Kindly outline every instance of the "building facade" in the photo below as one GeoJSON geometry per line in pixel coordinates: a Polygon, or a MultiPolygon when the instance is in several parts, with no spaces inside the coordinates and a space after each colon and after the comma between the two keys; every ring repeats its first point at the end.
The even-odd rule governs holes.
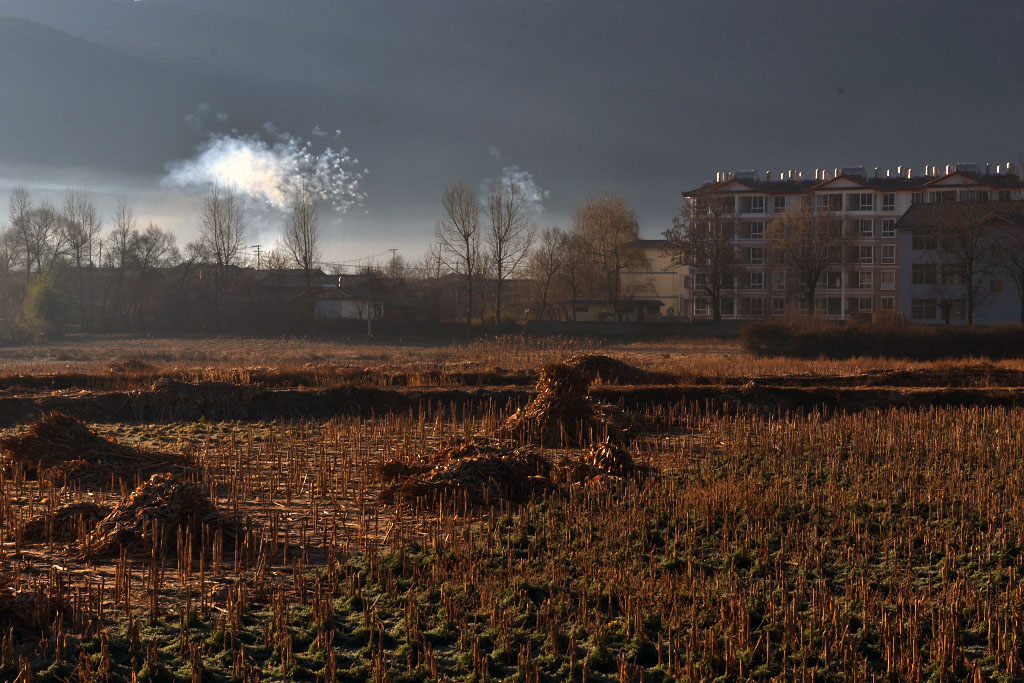
{"type": "MultiPolygon", "coordinates": [[[[858,317],[894,316],[900,311],[900,252],[896,224],[912,205],[956,201],[1010,201],[1020,199],[1023,186],[1016,164],[1003,165],[956,164],[940,170],[932,165],[916,175],[909,169],[867,171],[862,167],[815,171],[810,179],[791,171],[777,175],[753,171],[726,173],[683,195],[691,202],[712,200],[725,208],[724,218],[733,224],[736,261],[734,281],[727,283],[719,304],[722,319],[753,319],[797,313],[809,314],[806,289],[792,266],[773,256],[777,251],[771,226],[797,212],[825,214],[837,224],[836,244],[839,253],[818,278],[813,312],[820,317],[837,320],[858,317]]],[[[713,313],[701,263],[691,263],[690,317],[711,318],[713,313]]]]}
{"type": "Polygon", "coordinates": [[[1018,201],[995,201],[987,200],[913,205],[896,224],[900,263],[898,279],[899,311],[907,321],[922,324],[992,324],[1010,322],[1024,322],[1021,291],[1024,286],[1024,206],[1018,201]]]}

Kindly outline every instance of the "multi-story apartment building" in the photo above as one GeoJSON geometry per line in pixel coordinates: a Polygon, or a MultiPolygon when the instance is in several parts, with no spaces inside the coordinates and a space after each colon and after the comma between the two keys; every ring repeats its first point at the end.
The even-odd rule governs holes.
{"type": "MultiPolygon", "coordinates": [[[[773,257],[772,222],[799,211],[826,214],[842,228],[836,240],[842,252],[819,278],[814,304],[815,314],[835,320],[864,315],[892,315],[898,311],[899,253],[895,223],[915,203],[975,200],[1008,200],[1021,198],[1024,187],[1015,163],[1003,165],[958,164],[940,169],[929,165],[922,174],[900,167],[894,171],[857,167],[815,171],[812,178],[793,171],[777,174],[752,171],[725,173],[684,195],[691,201],[708,199],[726,207],[725,217],[733,222],[739,263],[733,283],[729,283],[720,301],[722,319],[756,318],[808,312],[805,292],[791,266],[773,257]]],[[[711,302],[703,287],[706,276],[696,262],[691,271],[693,318],[712,317],[711,302]]]]}

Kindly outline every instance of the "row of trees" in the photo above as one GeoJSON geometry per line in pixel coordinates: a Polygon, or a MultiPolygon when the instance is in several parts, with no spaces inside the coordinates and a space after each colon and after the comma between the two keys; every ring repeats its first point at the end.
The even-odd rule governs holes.
{"type": "MultiPolygon", "coordinates": [[[[144,311],[155,306],[155,300],[185,289],[190,278],[203,266],[213,267],[212,299],[221,318],[232,269],[246,265],[246,226],[241,203],[235,192],[214,187],[203,200],[198,220],[199,238],[179,249],[174,235],[152,222],[141,229],[133,206],[123,197],[117,204],[107,230],[93,199],[84,191],[68,190],[59,208],[48,197],[36,202],[24,186],[14,188],[9,197],[6,226],[0,228],[0,319],[9,323],[27,319],[25,305],[36,281],[63,286],[61,297],[69,309],[67,319],[75,319],[84,329],[122,327],[140,324],[144,311]]],[[[299,267],[305,271],[308,282],[320,258],[318,209],[311,193],[303,189],[294,199],[284,227],[280,248],[267,254],[266,263],[271,268],[299,267]]]]}
{"type": "MultiPolygon", "coordinates": [[[[228,188],[213,188],[204,198],[197,217],[198,239],[179,247],[175,235],[150,221],[143,229],[132,205],[124,198],[106,220],[88,193],[69,189],[59,207],[47,198],[36,200],[25,187],[17,187],[10,195],[6,227],[0,227],[0,321],[26,321],[26,300],[33,285],[57,288],[65,307],[63,319],[87,329],[144,329],[157,319],[203,319],[207,327],[223,327],[232,307],[255,281],[240,272],[253,265],[271,271],[300,270],[307,289],[329,282],[322,275],[321,229],[316,197],[304,188],[293,196],[278,245],[253,263],[247,250],[245,213],[240,198],[228,188]]],[[[454,182],[444,189],[433,242],[420,260],[412,265],[397,253],[386,263],[361,269],[381,308],[387,299],[412,300],[420,317],[441,321],[460,318],[469,323],[487,319],[499,324],[511,318],[554,319],[575,318],[574,301],[596,297],[615,304],[640,292],[636,284],[624,284],[623,272],[643,268],[647,261],[634,243],[639,237],[638,219],[624,196],[613,192],[600,192],[580,202],[567,228],[551,225],[539,230],[526,187],[502,178],[480,193],[466,182],[454,182]]]]}
{"type": "Polygon", "coordinates": [[[597,296],[614,304],[638,292],[624,290],[622,274],[627,270],[643,268],[647,260],[634,244],[639,238],[639,224],[633,209],[622,195],[610,191],[596,194],[582,201],[572,214],[570,227],[549,226],[538,231],[529,213],[527,199],[522,187],[506,180],[497,180],[482,201],[468,183],[461,181],[447,185],[442,196],[442,214],[435,227],[435,242],[427,252],[428,271],[435,277],[450,276],[462,294],[465,321],[472,322],[474,314],[474,302],[480,290],[490,283],[495,321],[502,319],[507,281],[523,277],[531,288],[529,316],[535,319],[575,317],[574,301],[597,296]]]}

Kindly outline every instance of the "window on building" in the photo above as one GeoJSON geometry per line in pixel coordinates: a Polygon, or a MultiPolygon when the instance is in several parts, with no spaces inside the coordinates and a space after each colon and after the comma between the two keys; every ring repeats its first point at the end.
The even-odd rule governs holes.
{"type": "Polygon", "coordinates": [[[870,211],[874,209],[874,195],[871,193],[852,193],[847,195],[847,210],[854,211],[870,211]]]}
{"type": "Polygon", "coordinates": [[[874,221],[870,219],[858,219],[856,222],[857,231],[860,237],[867,237],[869,238],[874,236],[874,221]]]}
{"type": "Polygon", "coordinates": [[[946,263],[941,266],[940,271],[940,282],[945,285],[956,285],[963,284],[964,280],[962,273],[962,268],[956,264],[952,264],[946,263]]]}
{"type": "Polygon", "coordinates": [[[1011,191],[1007,190],[999,190],[998,195],[998,201],[1011,201],[1011,191]]]}
{"type": "Polygon", "coordinates": [[[881,247],[881,263],[886,264],[894,264],[896,261],[896,245],[892,244],[883,244],[881,247]]]}
{"type": "Polygon", "coordinates": [[[815,308],[816,312],[825,313],[828,309],[828,299],[824,298],[818,298],[815,302],[815,308]]]}
{"type": "Polygon", "coordinates": [[[858,248],[858,263],[872,263],[874,259],[873,254],[873,245],[860,245],[858,248]]]}
{"type": "Polygon", "coordinates": [[[749,223],[749,238],[757,240],[764,239],[765,225],[764,221],[758,221],[749,223]]]}
{"type": "Polygon", "coordinates": [[[862,271],[858,273],[858,287],[862,289],[868,289],[873,288],[873,272],[869,271],[862,271]]]}
{"type": "Polygon", "coordinates": [[[915,204],[922,203],[926,203],[926,193],[922,191],[912,192],[911,198],[911,202],[915,204]]]}
{"type": "Polygon", "coordinates": [[[764,263],[764,247],[751,247],[748,251],[749,258],[748,259],[748,263],[752,265],[760,265],[764,263]]]}
{"type": "Polygon", "coordinates": [[[764,213],[765,203],[765,197],[760,195],[753,195],[751,196],[741,196],[739,200],[739,213],[764,213]]]}
{"type": "Polygon", "coordinates": [[[884,296],[880,298],[880,305],[879,309],[882,311],[895,311],[895,297],[888,296],[884,296]]]}
{"type": "Polygon", "coordinates": [[[702,290],[706,289],[708,280],[706,272],[698,271],[693,274],[693,278],[694,288],[697,290],[702,290]]]}
{"type": "Polygon", "coordinates": [[[882,211],[895,211],[895,193],[883,193],[881,202],[882,206],[882,211]]]}
{"type": "Polygon", "coordinates": [[[823,284],[825,289],[840,289],[842,279],[841,272],[837,271],[827,271],[824,275],[824,280],[823,284]]]}
{"type": "Polygon", "coordinates": [[[934,250],[938,248],[938,240],[936,234],[932,231],[918,230],[914,230],[912,236],[912,250],[934,250]]]}
{"type": "Polygon", "coordinates": [[[929,192],[928,198],[930,203],[941,203],[955,201],[957,197],[955,190],[946,190],[944,191],[935,191],[929,192]]]}
{"type": "Polygon", "coordinates": [[[937,266],[933,263],[916,263],[911,265],[912,284],[917,285],[933,285],[937,283],[937,266]]]}
{"type": "Polygon", "coordinates": [[[895,219],[883,219],[881,222],[881,238],[891,238],[895,237],[895,219]]]}
{"type": "Polygon", "coordinates": [[[1000,279],[993,279],[990,284],[990,288],[992,293],[1003,293],[1003,281],[1000,279]]]}
{"type": "Polygon", "coordinates": [[[706,316],[711,314],[711,300],[704,298],[699,298],[695,300],[695,315],[700,316],[706,316]]]}
{"type": "Polygon", "coordinates": [[[966,319],[966,300],[961,298],[962,299],[954,299],[949,301],[950,319],[961,321],[966,319]]]}
{"type": "Polygon", "coordinates": [[[911,320],[934,320],[936,317],[936,299],[922,299],[914,298],[911,302],[911,320]]]}
{"type": "Polygon", "coordinates": [[[578,313],[585,313],[589,312],[589,307],[585,305],[576,305],[575,308],[575,312],[578,313]]]}
{"type": "Polygon", "coordinates": [[[752,289],[759,290],[764,289],[764,272],[750,272],[749,288],[752,289]]]}
{"type": "Polygon", "coordinates": [[[896,271],[890,270],[882,271],[880,275],[880,285],[882,290],[891,290],[895,289],[896,279],[896,271]]]}
{"type": "Polygon", "coordinates": [[[870,297],[859,297],[858,300],[858,308],[859,312],[863,313],[867,313],[872,312],[873,308],[873,299],[870,297]]]}
{"type": "Polygon", "coordinates": [[[827,300],[827,305],[826,314],[830,316],[838,316],[842,315],[842,299],[839,297],[829,297],[827,300]]]}
{"type": "Polygon", "coordinates": [[[785,314],[785,298],[777,296],[772,298],[772,315],[780,316],[785,314]]]}
{"type": "Polygon", "coordinates": [[[828,194],[818,194],[815,198],[815,208],[819,211],[842,211],[842,199],[843,195],[839,193],[830,193],[828,194]]]}
{"type": "Polygon", "coordinates": [[[772,213],[783,213],[786,209],[786,196],[774,196],[772,204],[772,213]]]}
{"type": "Polygon", "coordinates": [[[764,316],[764,298],[753,298],[749,300],[749,311],[750,315],[759,316],[764,316]]]}
{"type": "Polygon", "coordinates": [[[734,298],[722,298],[720,302],[721,315],[734,315],[734,298]]]}
{"type": "Polygon", "coordinates": [[[960,190],[957,195],[957,199],[960,201],[987,201],[989,198],[989,194],[988,190],[976,189],[972,189],[968,190],[960,190]]]}
{"type": "Polygon", "coordinates": [[[772,280],[773,278],[773,289],[778,290],[786,290],[786,271],[782,270],[778,270],[773,273],[772,280]]]}
{"type": "Polygon", "coordinates": [[[806,298],[801,297],[798,301],[798,307],[799,311],[803,314],[807,314],[809,309],[808,302],[806,298]]]}

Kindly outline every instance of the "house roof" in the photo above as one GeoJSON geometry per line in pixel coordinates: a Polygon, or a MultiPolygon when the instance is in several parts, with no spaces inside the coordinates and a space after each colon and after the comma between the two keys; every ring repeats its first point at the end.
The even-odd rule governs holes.
{"type": "Polygon", "coordinates": [[[895,224],[896,229],[919,228],[931,228],[947,223],[959,224],[970,223],[976,224],[992,221],[1001,221],[1024,227],[1024,206],[1020,202],[1008,201],[977,201],[951,202],[917,203],[912,205],[895,224]]]}
{"type": "Polygon", "coordinates": [[[907,190],[930,187],[952,177],[961,176],[969,183],[979,183],[994,188],[1023,188],[1024,184],[1020,176],[1009,174],[984,174],[967,171],[955,171],[949,174],[937,177],[925,176],[915,176],[908,178],[901,176],[882,177],[851,175],[841,175],[822,181],[806,179],[777,181],[768,181],[745,178],[733,178],[723,181],[706,183],[699,188],[681,193],[686,197],[720,193],[731,185],[738,185],[744,188],[738,192],[757,192],[770,195],[779,194],[799,194],[823,190],[833,183],[844,180],[872,190],[883,191],[907,190]]]}

